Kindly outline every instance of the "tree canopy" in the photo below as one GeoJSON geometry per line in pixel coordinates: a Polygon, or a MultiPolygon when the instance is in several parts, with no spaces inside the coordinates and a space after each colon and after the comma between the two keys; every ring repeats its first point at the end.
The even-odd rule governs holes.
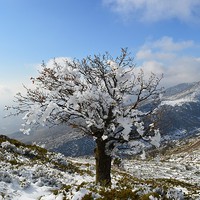
{"type": "Polygon", "coordinates": [[[15,110],[14,115],[22,113],[24,114],[23,120],[25,121],[21,130],[25,133],[29,132],[31,126],[39,124],[57,125],[65,123],[73,128],[79,129],[83,133],[94,137],[98,141],[103,141],[105,145],[105,150],[107,155],[111,156],[120,144],[125,143],[134,144],[130,142],[138,139],[148,141],[154,145],[159,146],[160,135],[152,120],[148,120],[148,116],[152,116],[156,111],[156,107],[152,105],[159,100],[161,90],[158,86],[162,76],[158,77],[153,73],[147,78],[142,70],[138,70],[134,63],[133,59],[127,51],[127,49],[122,49],[120,55],[114,58],[108,53],[100,55],[89,56],[81,60],[64,58],[52,60],[46,64],[44,62],[37,78],[31,78],[34,87],[26,88],[26,94],[17,93],[16,98],[17,106],[11,107],[15,110]],[[148,100],[151,106],[147,109],[142,109],[148,100]]]}

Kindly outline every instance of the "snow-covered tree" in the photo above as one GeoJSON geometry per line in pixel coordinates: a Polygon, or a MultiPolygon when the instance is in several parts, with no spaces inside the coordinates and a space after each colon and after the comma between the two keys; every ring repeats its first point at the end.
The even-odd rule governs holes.
{"type": "Polygon", "coordinates": [[[111,179],[110,175],[111,169],[111,161],[113,156],[118,149],[119,145],[126,144],[134,146],[136,140],[143,140],[148,141],[157,147],[159,144],[160,136],[159,132],[153,125],[152,120],[148,119],[156,112],[152,102],[158,102],[161,90],[158,87],[161,78],[152,73],[147,79],[142,70],[138,70],[134,63],[132,58],[126,49],[122,49],[120,56],[114,58],[109,54],[89,56],[81,60],[72,60],[65,58],[54,60],[42,65],[42,67],[37,78],[31,78],[34,87],[30,88],[26,88],[26,94],[17,93],[16,98],[17,106],[12,106],[15,115],[23,113],[24,115],[23,119],[25,122],[22,129],[26,133],[30,132],[30,127],[35,124],[47,124],[58,125],[63,123],[80,130],[81,132],[94,138],[96,142],[95,156],[96,160],[96,182],[102,184],[111,184],[111,179]],[[147,101],[150,102],[148,109],[141,109],[147,101]]]}

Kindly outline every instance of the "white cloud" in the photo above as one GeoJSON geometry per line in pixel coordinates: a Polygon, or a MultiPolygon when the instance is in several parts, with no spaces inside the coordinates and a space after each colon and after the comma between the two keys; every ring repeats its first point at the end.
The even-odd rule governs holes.
{"type": "Polygon", "coordinates": [[[10,98],[13,94],[13,93],[12,89],[7,86],[1,85],[0,86],[0,98],[1,102],[2,102],[6,103],[10,98]]]}
{"type": "Polygon", "coordinates": [[[154,74],[154,72],[159,75],[164,74],[165,70],[165,69],[162,63],[155,61],[147,61],[143,63],[142,68],[143,69],[145,73],[149,74],[153,72],[154,74]]]}
{"type": "Polygon", "coordinates": [[[8,106],[12,106],[10,105],[14,104],[15,97],[18,92],[25,93],[26,90],[25,89],[23,86],[24,85],[28,87],[29,88],[31,88],[33,84],[32,83],[30,79],[26,80],[25,78],[24,81],[22,80],[19,81],[19,80],[10,81],[9,84],[0,85],[0,107],[7,105],[8,106]]]}
{"type": "Polygon", "coordinates": [[[173,53],[165,52],[159,52],[161,51],[155,52],[154,52],[150,49],[142,49],[138,51],[136,55],[137,59],[152,59],[152,58],[160,60],[167,60],[175,58],[177,56],[173,53]]]}
{"type": "Polygon", "coordinates": [[[164,78],[162,84],[167,87],[177,84],[185,82],[191,82],[200,81],[200,58],[192,56],[187,55],[186,51],[193,50],[193,47],[197,48],[192,41],[183,41],[177,42],[168,37],[164,37],[158,40],[149,42],[141,46],[139,50],[136,55],[136,60],[141,63],[140,68],[144,69],[146,73],[154,72],[157,74],[164,74],[164,78]]]}
{"type": "Polygon", "coordinates": [[[8,87],[1,85],[0,86],[0,96],[4,96],[6,93],[10,93],[10,89],[8,87]]]}
{"type": "Polygon", "coordinates": [[[155,41],[149,41],[144,44],[137,53],[136,56],[139,59],[157,59],[166,60],[175,59],[177,52],[179,52],[183,50],[195,47],[194,41],[190,40],[184,41],[179,41],[177,42],[173,40],[173,38],[166,36],[163,37],[155,41]]]}
{"type": "Polygon", "coordinates": [[[177,59],[173,62],[172,62],[171,66],[169,66],[167,71],[166,72],[166,82],[169,82],[167,83],[173,85],[175,84],[185,82],[191,82],[200,81],[200,59],[199,62],[196,58],[192,57],[182,57],[177,59]]]}
{"type": "Polygon", "coordinates": [[[103,0],[103,2],[106,6],[110,7],[113,11],[118,13],[125,17],[137,18],[138,19],[145,21],[151,21],[151,22],[163,20],[167,19],[176,18],[182,21],[188,21],[196,19],[199,11],[200,5],[200,1],[198,0],[175,0],[177,1],[171,0],[103,0]]]}
{"type": "Polygon", "coordinates": [[[165,36],[160,39],[156,41],[152,44],[151,43],[149,44],[154,46],[153,47],[155,48],[159,48],[164,51],[178,51],[189,48],[194,46],[194,42],[191,40],[185,41],[181,41],[177,42],[173,41],[173,38],[165,36]]]}

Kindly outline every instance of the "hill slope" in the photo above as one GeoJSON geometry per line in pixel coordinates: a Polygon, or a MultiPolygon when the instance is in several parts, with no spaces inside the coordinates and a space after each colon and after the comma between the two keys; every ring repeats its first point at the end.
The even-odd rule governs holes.
{"type": "Polygon", "coordinates": [[[13,200],[32,200],[36,199],[45,200],[79,200],[83,199],[110,200],[123,200],[166,199],[172,199],[176,200],[185,199],[200,199],[200,182],[198,178],[200,170],[199,156],[200,151],[190,155],[190,161],[193,160],[192,168],[186,168],[188,160],[182,156],[174,157],[171,154],[167,159],[166,155],[163,160],[136,161],[132,160],[123,160],[121,168],[113,167],[112,176],[112,187],[106,189],[94,184],[94,159],[66,158],[61,154],[52,153],[38,146],[26,145],[20,142],[1,135],[0,140],[0,199],[13,200]],[[174,171],[177,172],[175,178],[174,171]],[[181,176],[185,173],[185,178],[181,176]],[[177,162],[182,164],[177,165],[177,162]]]}

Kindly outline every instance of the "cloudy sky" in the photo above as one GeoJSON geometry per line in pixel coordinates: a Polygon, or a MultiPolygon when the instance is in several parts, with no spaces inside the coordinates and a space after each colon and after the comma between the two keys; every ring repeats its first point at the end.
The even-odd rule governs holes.
{"type": "Polygon", "coordinates": [[[37,76],[37,67],[43,60],[46,62],[50,59],[56,57],[75,57],[80,59],[86,56],[101,53],[108,51],[114,56],[119,54],[121,47],[128,47],[133,56],[138,67],[142,67],[147,74],[151,71],[159,74],[164,73],[164,78],[162,84],[168,87],[179,83],[186,82],[200,81],[200,4],[200,0],[101,0],[96,1],[90,0],[0,0],[0,89],[0,106],[9,103],[13,98],[14,94],[22,89],[22,82],[26,85],[30,83],[30,76],[37,76]]]}

